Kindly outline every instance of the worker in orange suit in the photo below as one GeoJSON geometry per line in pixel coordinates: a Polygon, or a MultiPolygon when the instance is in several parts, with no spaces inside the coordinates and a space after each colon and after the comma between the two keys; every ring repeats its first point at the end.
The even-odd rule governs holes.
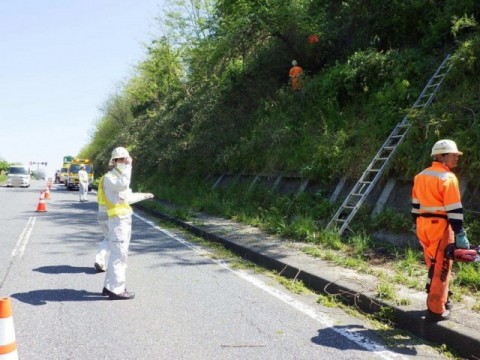
{"type": "Polygon", "coordinates": [[[463,226],[463,209],[458,180],[455,174],[451,171],[457,164],[459,157],[463,153],[459,151],[455,142],[451,140],[445,139],[437,142],[433,145],[431,155],[433,159],[432,165],[415,176],[412,192],[412,213],[416,226],[416,233],[424,252],[424,256],[428,270],[427,293],[427,310],[426,321],[439,321],[448,319],[451,313],[452,303],[450,299],[449,286],[452,260],[445,257],[445,249],[448,244],[454,243],[457,248],[469,249],[470,245],[463,226]]]}
{"type": "Polygon", "coordinates": [[[303,73],[303,69],[299,66],[297,65],[297,61],[293,59],[292,63],[293,67],[289,70],[289,74],[290,82],[291,86],[294,91],[297,91],[301,90],[301,77],[303,73]]]}

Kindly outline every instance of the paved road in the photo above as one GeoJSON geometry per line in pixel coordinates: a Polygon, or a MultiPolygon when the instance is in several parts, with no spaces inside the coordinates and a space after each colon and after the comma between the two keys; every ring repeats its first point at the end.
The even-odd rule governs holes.
{"type": "Polygon", "coordinates": [[[96,221],[96,204],[92,195],[87,203],[78,203],[78,192],[67,192],[63,186],[52,186],[51,199],[46,201],[47,212],[35,212],[45,182],[37,181],[28,189],[0,188],[0,225],[1,231],[0,296],[11,297],[17,342],[20,359],[286,359],[433,359],[443,358],[424,345],[388,350],[374,331],[368,330],[368,325],[335,309],[323,307],[315,303],[315,297],[293,295],[265,276],[231,268],[224,261],[211,257],[206,250],[190,243],[176,231],[161,228],[145,215],[135,214],[132,241],[126,287],[138,295],[131,301],[110,301],[100,295],[104,274],[97,274],[93,267],[94,253],[100,237],[96,221]]]}

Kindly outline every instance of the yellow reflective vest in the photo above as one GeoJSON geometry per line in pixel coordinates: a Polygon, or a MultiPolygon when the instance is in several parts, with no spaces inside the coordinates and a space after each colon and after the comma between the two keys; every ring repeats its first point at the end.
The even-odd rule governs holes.
{"type": "MultiPolygon", "coordinates": [[[[105,186],[104,179],[102,176],[101,183],[101,188],[100,192],[105,206],[107,210],[107,214],[109,218],[118,216],[129,215],[133,213],[133,211],[126,198],[124,201],[126,202],[113,203],[109,200],[107,195],[105,191],[105,186]]],[[[115,168],[114,170],[110,171],[106,176],[117,177],[118,172],[115,168]]]]}

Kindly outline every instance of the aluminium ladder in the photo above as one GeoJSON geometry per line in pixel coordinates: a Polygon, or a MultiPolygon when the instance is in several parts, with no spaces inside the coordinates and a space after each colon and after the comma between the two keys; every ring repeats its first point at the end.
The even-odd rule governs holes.
{"type": "MultiPolygon", "coordinates": [[[[326,227],[326,229],[330,229],[334,228],[338,229],[338,234],[342,235],[361,206],[375,186],[386,169],[388,163],[392,158],[394,153],[397,148],[404,140],[407,132],[411,125],[407,115],[398,123],[366,169],[360,178],[326,227]]],[[[452,66],[449,62],[450,56],[448,54],[439,67],[430,79],[412,107],[414,109],[424,110],[431,104],[443,81],[452,66]]]]}

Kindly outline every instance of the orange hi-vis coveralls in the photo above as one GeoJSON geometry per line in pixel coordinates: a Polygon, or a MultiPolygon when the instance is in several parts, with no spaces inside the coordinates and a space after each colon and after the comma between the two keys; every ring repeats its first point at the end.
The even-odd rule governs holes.
{"type": "Polygon", "coordinates": [[[295,90],[301,90],[301,78],[300,78],[303,71],[303,69],[299,66],[294,65],[290,70],[289,73],[292,89],[295,90]]]}
{"type": "Polygon", "coordinates": [[[423,248],[425,261],[429,270],[427,286],[427,306],[430,311],[442,315],[446,310],[445,305],[448,299],[448,294],[452,260],[445,258],[445,247],[449,244],[454,242],[454,235],[463,231],[463,211],[458,180],[448,167],[439,162],[434,161],[431,166],[415,176],[412,192],[412,214],[416,221],[416,230],[417,236],[423,248]]]}

